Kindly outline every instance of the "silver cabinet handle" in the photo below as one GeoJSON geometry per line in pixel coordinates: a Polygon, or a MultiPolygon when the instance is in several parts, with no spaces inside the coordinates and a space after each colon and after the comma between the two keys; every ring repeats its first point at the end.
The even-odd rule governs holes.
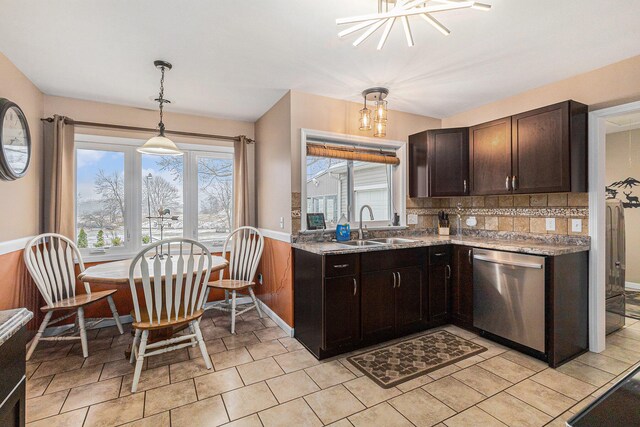
{"type": "Polygon", "coordinates": [[[447,264],[446,267],[446,279],[450,279],[451,277],[451,268],[449,264],[447,264]]]}
{"type": "Polygon", "coordinates": [[[401,284],[401,276],[400,272],[396,273],[398,274],[398,283],[397,287],[400,288],[401,284]]]}
{"type": "Polygon", "coordinates": [[[463,193],[466,194],[468,189],[467,182],[467,181],[465,178],[463,181],[463,193]]]}
{"type": "Polygon", "coordinates": [[[510,178],[511,177],[507,176],[505,182],[506,189],[507,191],[511,190],[510,185],[510,178]]]}
{"type": "Polygon", "coordinates": [[[346,268],[350,265],[348,264],[336,264],[338,265],[333,265],[333,267],[339,269],[346,268]]]}
{"type": "Polygon", "coordinates": [[[355,278],[353,278],[353,296],[356,296],[357,292],[357,282],[355,278]]]}
{"type": "Polygon", "coordinates": [[[469,249],[468,252],[468,258],[469,264],[472,264],[472,249],[469,249]]]}
{"type": "Polygon", "coordinates": [[[392,272],[393,278],[393,287],[395,290],[397,283],[396,273],[394,272],[392,272]]]}
{"type": "Polygon", "coordinates": [[[518,267],[538,269],[542,269],[544,265],[542,264],[513,261],[498,260],[488,257],[480,255],[474,255],[473,258],[478,260],[497,264],[502,265],[514,266],[518,267]]]}
{"type": "Polygon", "coordinates": [[[517,190],[517,176],[514,175],[512,178],[512,188],[513,190],[517,190]]]}

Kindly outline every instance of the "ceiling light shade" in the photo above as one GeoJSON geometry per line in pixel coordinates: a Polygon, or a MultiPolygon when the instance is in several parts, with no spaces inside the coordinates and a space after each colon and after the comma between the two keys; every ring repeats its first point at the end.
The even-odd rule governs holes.
{"type": "Polygon", "coordinates": [[[386,134],[386,130],[388,111],[386,98],[389,92],[388,88],[379,87],[375,87],[364,90],[362,93],[364,100],[364,108],[360,112],[360,130],[370,130],[373,128],[375,137],[384,137],[386,134]],[[375,108],[373,111],[367,108],[367,101],[374,102],[375,108]]]}
{"type": "Polygon", "coordinates": [[[368,131],[372,129],[372,117],[371,110],[366,107],[366,99],[365,102],[365,107],[359,111],[360,117],[360,125],[359,129],[362,131],[368,131]]]}
{"type": "Polygon", "coordinates": [[[183,155],[183,151],[179,150],[175,143],[165,136],[165,126],[163,122],[163,105],[166,103],[170,103],[170,101],[164,98],[164,80],[165,70],[169,70],[173,67],[170,63],[161,60],[157,60],[153,63],[161,72],[160,89],[159,96],[155,99],[159,104],[159,111],[160,121],[158,125],[159,130],[159,134],[151,138],[136,150],[139,152],[144,154],[161,155],[183,155]]]}
{"type": "Polygon", "coordinates": [[[474,1],[456,0],[378,0],[378,13],[337,19],[335,24],[340,25],[353,24],[348,28],[339,32],[337,36],[342,37],[364,30],[352,45],[358,46],[380,29],[384,25],[377,47],[380,51],[384,46],[395,22],[398,18],[402,23],[408,47],[414,46],[414,41],[409,21],[411,17],[419,16],[432,25],[445,36],[451,32],[431,15],[459,9],[473,9],[487,11],[491,9],[491,5],[474,1]]]}
{"type": "Polygon", "coordinates": [[[137,151],[144,154],[161,155],[181,155],[184,153],[179,150],[175,143],[168,138],[162,135],[158,135],[151,138],[138,148],[137,151]]]}

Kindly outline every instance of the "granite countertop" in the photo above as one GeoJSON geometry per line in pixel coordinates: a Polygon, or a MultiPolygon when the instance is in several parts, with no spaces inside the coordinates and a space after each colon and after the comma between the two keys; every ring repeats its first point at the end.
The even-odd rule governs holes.
{"type": "Polygon", "coordinates": [[[17,308],[19,309],[4,310],[0,312],[0,345],[2,345],[33,318],[33,313],[25,308],[17,308]]]}
{"type": "Polygon", "coordinates": [[[447,244],[464,245],[478,248],[499,250],[546,256],[553,256],[588,251],[591,247],[586,244],[572,244],[519,240],[493,239],[465,236],[445,236],[430,235],[426,236],[419,236],[403,237],[414,241],[411,242],[360,247],[351,247],[335,242],[300,242],[292,244],[294,248],[318,254],[342,254],[368,252],[393,249],[399,249],[417,247],[424,247],[447,244]]]}

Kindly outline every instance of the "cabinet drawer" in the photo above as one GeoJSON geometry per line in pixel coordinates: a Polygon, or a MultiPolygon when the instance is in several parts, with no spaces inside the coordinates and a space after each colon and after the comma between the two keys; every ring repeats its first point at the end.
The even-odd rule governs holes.
{"type": "Polygon", "coordinates": [[[424,265],[425,255],[426,251],[422,248],[412,248],[410,249],[395,249],[365,253],[361,254],[361,267],[363,272],[387,270],[413,266],[424,265]]]}
{"type": "Polygon", "coordinates": [[[335,277],[339,276],[352,275],[356,274],[357,270],[358,254],[345,254],[343,255],[331,255],[325,257],[325,277],[335,277]]]}
{"type": "Polygon", "coordinates": [[[429,265],[434,265],[449,264],[450,250],[449,246],[435,246],[433,247],[429,247],[429,265]]]}

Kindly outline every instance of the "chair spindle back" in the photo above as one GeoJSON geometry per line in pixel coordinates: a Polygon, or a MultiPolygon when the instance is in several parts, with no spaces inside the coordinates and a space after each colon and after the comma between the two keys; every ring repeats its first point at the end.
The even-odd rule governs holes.
{"type": "Polygon", "coordinates": [[[160,323],[163,316],[172,321],[178,321],[193,315],[198,310],[202,309],[207,292],[207,287],[212,265],[212,258],[210,252],[202,243],[189,239],[173,238],[160,241],[143,249],[133,260],[129,269],[129,279],[137,322],[142,321],[140,306],[136,290],[134,275],[136,268],[140,268],[141,278],[144,295],[144,305],[151,324],[160,323]],[[156,247],[160,255],[150,258],[156,254],[156,247]]]}
{"type": "MultiPolygon", "coordinates": [[[[228,252],[230,253],[229,258],[229,278],[233,280],[252,281],[255,274],[263,251],[264,239],[260,231],[253,227],[245,226],[236,229],[228,236],[224,244],[222,256],[226,258],[228,252]]],[[[224,271],[220,270],[220,279],[222,279],[224,271]]]]}
{"type": "MultiPolygon", "coordinates": [[[[74,257],[78,261],[80,273],[85,270],[82,258],[78,249],[72,240],[62,235],[54,233],[45,233],[35,237],[26,245],[23,256],[26,266],[49,308],[57,302],[67,298],[76,297],[76,275],[74,257]]],[[[84,282],[86,293],[91,294],[89,283],[84,282]]]]}

